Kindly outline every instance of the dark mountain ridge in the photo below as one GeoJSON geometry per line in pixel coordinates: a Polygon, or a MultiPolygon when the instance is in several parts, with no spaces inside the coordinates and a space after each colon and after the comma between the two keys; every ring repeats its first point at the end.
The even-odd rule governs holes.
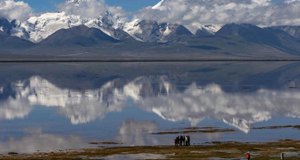
{"type": "Polygon", "coordinates": [[[75,45],[84,46],[89,46],[98,44],[103,42],[114,43],[121,42],[109,36],[100,30],[95,28],[88,28],[87,26],[81,25],[82,26],[78,26],[68,29],[62,29],[57,31],[51,35],[47,38],[40,42],[40,44],[55,46],[75,45]]]}
{"type": "Polygon", "coordinates": [[[7,19],[3,18],[0,17],[0,27],[2,31],[3,32],[7,33],[9,36],[11,33],[11,31],[13,27],[12,25],[7,19]]]}
{"type": "Polygon", "coordinates": [[[13,49],[20,49],[24,48],[33,47],[35,44],[29,41],[22,39],[18,37],[11,36],[7,33],[2,31],[0,31],[0,45],[1,49],[6,49],[4,50],[10,49],[8,50],[13,49]]]}
{"type": "Polygon", "coordinates": [[[215,35],[218,36],[227,36],[231,37],[234,36],[238,36],[243,38],[248,42],[256,43],[271,46],[283,51],[286,52],[294,54],[299,54],[300,48],[299,46],[300,44],[299,40],[298,40],[292,36],[285,32],[279,29],[269,28],[261,28],[254,25],[248,24],[240,24],[230,23],[232,24],[227,24],[222,27],[215,35]]]}
{"type": "Polygon", "coordinates": [[[289,34],[295,38],[299,40],[300,40],[300,26],[273,26],[275,27],[270,27],[268,28],[275,29],[279,29],[289,34]]]}
{"type": "Polygon", "coordinates": [[[195,34],[195,35],[199,37],[212,36],[213,34],[209,32],[209,31],[204,28],[200,29],[198,29],[195,34]]]}

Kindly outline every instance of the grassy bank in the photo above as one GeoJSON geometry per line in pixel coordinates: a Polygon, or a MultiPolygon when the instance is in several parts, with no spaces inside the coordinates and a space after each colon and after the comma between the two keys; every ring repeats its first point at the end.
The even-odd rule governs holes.
{"type": "Polygon", "coordinates": [[[286,140],[282,140],[277,142],[263,143],[251,143],[229,142],[212,142],[199,145],[185,146],[176,147],[172,146],[143,146],[121,147],[114,147],[95,149],[91,149],[71,150],[46,153],[24,154],[11,153],[10,155],[1,155],[2,159],[95,159],[93,158],[102,159],[108,158],[110,159],[114,158],[145,159],[207,159],[214,158],[235,159],[239,159],[244,158],[247,151],[250,151],[252,155],[252,159],[280,159],[280,154],[285,151],[286,155],[286,160],[299,159],[298,151],[300,150],[300,141],[286,140]]]}

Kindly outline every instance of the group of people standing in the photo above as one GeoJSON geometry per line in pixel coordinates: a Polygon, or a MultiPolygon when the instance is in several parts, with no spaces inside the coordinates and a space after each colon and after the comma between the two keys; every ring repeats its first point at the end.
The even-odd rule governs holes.
{"type": "Polygon", "coordinates": [[[177,136],[174,141],[176,147],[177,146],[183,146],[181,145],[189,146],[190,144],[190,136],[186,135],[188,136],[184,136],[180,135],[182,136],[177,136]]]}

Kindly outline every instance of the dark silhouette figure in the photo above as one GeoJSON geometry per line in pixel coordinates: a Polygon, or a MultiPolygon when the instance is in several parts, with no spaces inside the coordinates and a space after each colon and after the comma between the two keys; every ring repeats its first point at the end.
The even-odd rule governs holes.
{"type": "Polygon", "coordinates": [[[178,147],[179,145],[179,136],[177,136],[174,141],[175,141],[175,146],[178,147]]]}
{"type": "Polygon", "coordinates": [[[180,145],[181,147],[184,140],[183,136],[181,134],[180,139],[180,145]]]}
{"type": "Polygon", "coordinates": [[[187,138],[188,142],[188,146],[190,146],[190,136],[188,134],[187,138]]]}

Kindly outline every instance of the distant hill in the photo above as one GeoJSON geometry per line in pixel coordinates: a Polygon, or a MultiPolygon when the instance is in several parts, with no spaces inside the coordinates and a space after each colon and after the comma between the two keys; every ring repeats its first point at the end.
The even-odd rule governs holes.
{"type": "Polygon", "coordinates": [[[11,49],[9,50],[15,49],[13,50],[19,49],[31,47],[33,47],[35,44],[31,42],[17,37],[11,36],[7,33],[0,31],[0,47],[3,49],[11,49]]]}
{"type": "Polygon", "coordinates": [[[300,26],[277,26],[273,27],[268,27],[274,29],[279,29],[283,31],[284,31],[292,36],[297,39],[300,40],[300,26]]]}
{"type": "Polygon", "coordinates": [[[300,43],[297,39],[285,32],[279,29],[271,28],[261,28],[254,25],[248,24],[239,24],[231,23],[233,24],[228,24],[222,27],[215,35],[218,36],[238,36],[243,38],[248,42],[256,43],[264,45],[268,45],[284,51],[289,53],[298,54],[300,53],[300,46],[299,48],[300,43]]]}
{"type": "Polygon", "coordinates": [[[83,46],[89,46],[101,43],[102,42],[109,42],[114,43],[121,42],[109,36],[100,30],[95,28],[89,28],[83,25],[80,26],[75,27],[68,29],[62,29],[57,31],[53,34],[41,42],[41,44],[43,44],[55,46],[76,45],[83,46]]]}

